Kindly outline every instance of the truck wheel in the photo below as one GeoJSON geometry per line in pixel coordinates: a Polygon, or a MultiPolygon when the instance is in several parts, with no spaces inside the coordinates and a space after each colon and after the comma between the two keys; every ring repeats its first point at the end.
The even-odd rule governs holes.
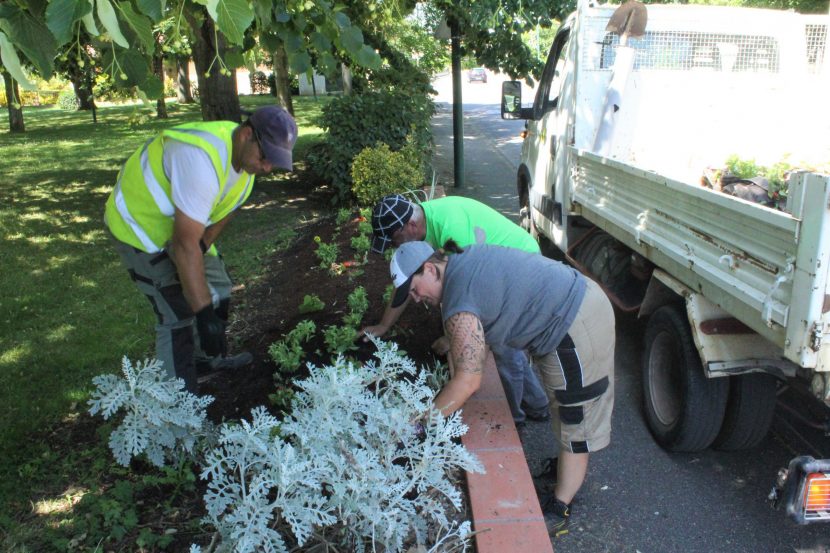
{"type": "Polygon", "coordinates": [[[643,387],[646,418],[651,431],[658,443],[667,450],[691,452],[705,449],[713,442],[721,427],[725,410],[729,383],[727,378],[707,379],[704,374],[685,313],[676,306],[663,306],[650,317],[646,331],[643,364],[643,387]]]}
{"type": "Polygon", "coordinates": [[[776,378],[772,375],[751,373],[730,377],[729,394],[724,420],[720,432],[713,443],[713,447],[720,450],[733,451],[753,448],[759,444],[766,435],[772,422],[777,400],[776,378]]]}
{"type": "Polygon", "coordinates": [[[524,229],[538,242],[540,238],[540,235],[533,221],[533,214],[529,199],[529,188],[522,178],[522,186],[520,190],[519,199],[520,209],[519,214],[520,222],[520,226],[524,229]]]}

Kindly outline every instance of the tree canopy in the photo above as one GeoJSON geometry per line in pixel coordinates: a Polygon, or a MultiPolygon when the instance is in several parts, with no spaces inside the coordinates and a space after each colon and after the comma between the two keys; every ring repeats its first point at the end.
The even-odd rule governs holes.
{"type": "Polygon", "coordinates": [[[154,32],[161,28],[168,34],[166,44],[184,49],[190,32],[186,22],[199,24],[209,18],[229,49],[215,60],[221,72],[242,65],[248,52],[259,42],[270,50],[284,46],[292,70],[300,74],[311,69],[311,52],[321,65],[334,64],[335,56],[343,57],[360,66],[378,66],[381,60],[374,49],[365,43],[362,30],[351,21],[343,4],[326,0],[179,0],[28,0],[14,0],[0,5],[0,59],[13,78],[24,88],[33,88],[21,66],[27,61],[41,77],[49,78],[55,70],[55,59],[80,46],[83,36],[102,56],[104,70],[123,86],[136,86],[149,97],[159,97],[162,92],[162,84],[152,71],[152,59],[156,46],[154,32]]]}

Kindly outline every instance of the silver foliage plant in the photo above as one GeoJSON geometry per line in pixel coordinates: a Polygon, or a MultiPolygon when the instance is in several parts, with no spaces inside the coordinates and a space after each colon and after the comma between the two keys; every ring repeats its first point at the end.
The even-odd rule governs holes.
{"type": "Polygon", "coordinates": [[[373,340],[378,349],[376,361],[360,366],[339,357],[332,366],[310,367],[310,377],[296,384],[301,389],[294,398],[291,415],[281,422],[260,407],[252,411],[252,421],[221,425],[218,447],[208,453],[201,477],[210,481],[205,496],[209,521],[220,531],[225,549],[237,553],[257,551],[287,553],[289,545],[279,529],[287,527],[301,546],[335,527],[341,541],[353,551],[371,550],[400,551],[413,533],[417,543],[426,543],[429,524],[442,529],[443,536],[431,536],[439,544],[466,539],[470,523],[455,524],[448,520],[444,503],[460,508],[461,496],[448,475],[457,468],[483,473],[482,466],[475,456],[453,440],[467,432],[458,412],[446,418],[430,409],[435,392],[427,386],[427,372],[417,369],[411,360],[398,354],[396,344],[373,340]],[[423,429],[414,423],[427,412],[423,429]]]}
{"type": "Polygon", "coordinates": [[[110,435],[109,446],[117,462],[124,466],[128,466],[132,458],[144,454],[151,463],[158,467],[164,466],[166,458],[171,458],[182,451],[191,452],[205,425],[206,417],[206,408],[213,400],[211,396],[199,397],[184,390],[184,381],[180,379],[169,379],[159,360],[146,360],[133,366],[126,356],[122,360],[123,379],[111,374],[95,376],[93,383],[96,387],[89,402],[91,415],[100,414],[107,420],[121,410],[126,411],[120,424],[110,435]]]}

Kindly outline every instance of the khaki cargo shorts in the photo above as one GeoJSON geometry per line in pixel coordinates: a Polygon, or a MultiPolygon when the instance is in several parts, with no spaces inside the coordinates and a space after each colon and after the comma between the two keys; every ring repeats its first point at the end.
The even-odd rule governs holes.
{"type": "Polygon", "coordinates": [[[551,403],[552,422],[554,433],[563,449],[575,453],[585,453],[599,450],[610,444],[611,424],[614,396],[615,317],[611,304],[599,285],[587,278],[587,289],[581,306],[567,334],[555,351],[533,358],[534,365],[539,369],[545,389],[551,403]]]}

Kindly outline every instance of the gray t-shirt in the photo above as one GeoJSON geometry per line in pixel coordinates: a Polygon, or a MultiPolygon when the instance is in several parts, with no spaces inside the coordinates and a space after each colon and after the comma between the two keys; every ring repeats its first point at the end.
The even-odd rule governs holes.
{"type": "Polygon", "coordinates": [[[471,312],[480,319],[484,329],[486,342],[491,346],[505,345],[518,349],[526,349],[536,356],[553,352],[567,332],[576,315],[584,297],[586,286],[585,278],[573,268],[540,255],[494,245],[472,245],[460,254],[450,255],[446,269],[442,299],[442,314],[444,321],[460,312],[471,312]]]}

